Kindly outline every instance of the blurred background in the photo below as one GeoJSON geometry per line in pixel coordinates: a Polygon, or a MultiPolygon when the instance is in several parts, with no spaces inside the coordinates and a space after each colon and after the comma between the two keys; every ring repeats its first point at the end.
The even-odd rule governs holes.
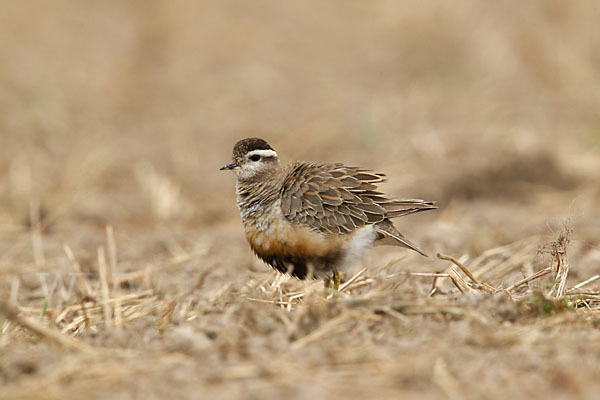
{"type": "MultiPolygon", "coordinates": [[[[122,230],[163,226],[173,232],[184,230],[198,237],[228,228],[236,244],[244,243],[234,200],[234,177],[217,169],[229,161],[233,144],[243,137],[258,136],[268,140],[284,160],[336,161],[372,168],[391,177],[384,190],[398,197],[419,197],[438,201],[440,212],[399,224],[433,251],[446,250],[474,253],[536,233],[553,234],[547,224],[566,215],[585,225],[598,216],[600,141],[600,33],[597,4],[587,1],[532,1],[515,7],[513,2],[464,1],[459,6],[447,2],[345,1],[298,3],[227,1],[218,2],[156,1],[3,1],[0,19],[0,215],[3,252],[13,248],[12,236],[26,230],[39,215],[47,232],[63,232],[59,240],[79,240],[78,232],[114,224],[122,230]]],[[[588,247],[598,244],[589,234],[588,247]]]]}
{"type": "MultiPolygon", "coordinates": [[[[95,285],[99,280],[98,246],[106,246],[114,273],[153,269],[152,303],[141,317],[118,334],[106,327],[98,310],[97,328],[76,333],[88,345],[140,350],[127,363],[64,355],[6,322],[0,337],[0,384],[14,383],[11,393],[26,393],[34,386],[40,395],[58,398],[88,396],[91,384],[109,391],[140,381],[138,392],[192,393],[248,395],[248,388],[261,387],[256,399],[296,388],[312,399],[339,390],[355,395],[348,383],[363,382],[367,391],[388,387],[391,394],[425,390],[437,397],[431,378],[448,394],[460,383],[472,394],[473,382],[481,382],[482,398],[489,398],[488,386],[505,393],[540,395],[539,386],[555,379],[568,394],[583,394],[576,388],[598,381],[597,356],[587,346],[589,330],[562,335],[561,343],[533,315],[527,337],[506,318],[486,326],[469,321],[467,312],[450,323],[447,315],[383,318],[376,312],[341,325],[346,339],[322,338],[294,353],[294,339],[328,327],[338,311],[318,308],[322,301],[301,303],[291,313],[268,304],[282,287],[269,285],[276,276],[250,253],[236,208],[233,175],[217,170],[229,161],[236,140],[255,136],[267,139],[285,163],[297,160],[340,162],[384,172],[390,180],[382,189],[394,196],[438,201],[439,210],[396,220],[399,230],[430,254],[448,253],[468,263],[481,254],[504,254],[515,266],[509,284],[549,264],[531,262],[539,246],[552,240],[566,219],[574,230],[569,251],[569,287],[600,273],[600,11],[599,2],[579,0],[422,2],[333,0],[328,2],[133,0],[0,0],[0,296],[17,302],[21,312],[37,320],[46,295],[40,277],[73,276],[74,258],[95,285]],[[280,378],[281,392],[272,392],[268,377],[280,378]],[[174,311],[181,319],[157,328],[174,311]],[[258,379],[239,380],[249,370],[258,379]],[[259,297],[263,303],[250,303],[245,297],[259,297]],[[188,262],[172,262],[184,254],[188,262]]],[[[389,248],[377,248],[363,259],[370,292],[426,300],[431,281],[388,277],[380,267],[401,257],[394,269],[431,272],[446,270],[448,263],[389,248]]],[[[53,327],[51,311],[81,301],[81,287],[71,294],[51,297],[46,325],[53,327]]],[[[311,289],[311,284],[289,280],[284,286],[289,293],[311,289]]],[[[497,298],[487,297],[487,315],[498,316],[497,298]]],[[[479,302],[465,296],[470,312],[479,302]]],[[[124,285],[114,296],[133,291],[124,285]]]]}

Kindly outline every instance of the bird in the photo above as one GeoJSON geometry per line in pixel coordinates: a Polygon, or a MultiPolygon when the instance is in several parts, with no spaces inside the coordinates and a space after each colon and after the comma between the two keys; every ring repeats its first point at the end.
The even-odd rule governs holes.
{"type": "Polygon", "coordinates": [[[233,148],[232,161],[219,169],[233,171],[236,179],[236,197],[237,205],[245,230],[245,236],[256,256],[276,270],[300,279],[323,279],[326,286],[339,287],[341,274],[347,272],[358,262],[365,252],[375,245],[394,245],[410,249],[426,257],[425,253],[403,236],[393,225],[391,219],[437,208],[435,202],[416,199],[394,199],[377,190],[377,185],[385,181],[386,175],[362,168],[346,166],[341,163],[325,163],[298,161],[282,166],[277,153],[265,140],[258,138],[246,138],[237,142],[233,148]]]}

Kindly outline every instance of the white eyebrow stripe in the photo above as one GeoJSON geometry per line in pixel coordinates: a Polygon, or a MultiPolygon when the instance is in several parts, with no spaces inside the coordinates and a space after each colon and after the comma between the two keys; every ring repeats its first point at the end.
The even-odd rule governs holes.
{"type": "Polygon", "coordinates": [[[249,157],[253,155],[258,155],[262,157],[268,158],[269,157],[277,157],[277,153],[273,150],[267,149],[263,149],[265,150],[255,150],[248,153],[248,155],[249,157]]]}

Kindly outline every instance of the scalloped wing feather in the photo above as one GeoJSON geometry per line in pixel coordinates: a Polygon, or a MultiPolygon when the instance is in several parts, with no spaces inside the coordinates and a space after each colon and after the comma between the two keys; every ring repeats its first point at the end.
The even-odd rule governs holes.
{"type": "Polygon", "coordinates": [[[348,234],[363,226],[380,223],[388,218],[392,218],[437,208],[434,203],[415,199],[394,200],[377,191],[377,184],[385,181],[385,175],[354,167],[348,167],[341,164],[326,164],[298,162],[289,166],[287,174],[282,186],[281,196],[283,213],[292,223],[304,225],[323,233],[348,234]]]}

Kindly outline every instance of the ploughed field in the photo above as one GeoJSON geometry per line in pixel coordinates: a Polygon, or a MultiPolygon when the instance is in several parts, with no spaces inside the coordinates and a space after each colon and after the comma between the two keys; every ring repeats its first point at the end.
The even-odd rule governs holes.
{"type": "Polygon", "coordinates": [[[396,2],[287,4],[228,1],[216,4],[179,2],[58,2],[8,3],[0,14],[0,364],[0,398],[396,398],[596,398],[600,385],[600,104],[598,12],[590,2],[537,1],[516,7],[510,2],[467,1],[459,7],[440,1],[420,5],[396,2]],[[285,163],[297,160],[341,162],[387,174],[388,182],[380,187],[392,196],[435,200],[440,209],[394,220],[398,229],[431,256],[427,258],[401,248],[379,247],[369,251],[352,272],[343,277],[339,292],[325,288],[322,281],[300,281],[277,273],[254,257],[245,239],[235,202],[234,177],[217,169],[230,161],[232,145],[242,137],[266,138],[285,163]]]}

